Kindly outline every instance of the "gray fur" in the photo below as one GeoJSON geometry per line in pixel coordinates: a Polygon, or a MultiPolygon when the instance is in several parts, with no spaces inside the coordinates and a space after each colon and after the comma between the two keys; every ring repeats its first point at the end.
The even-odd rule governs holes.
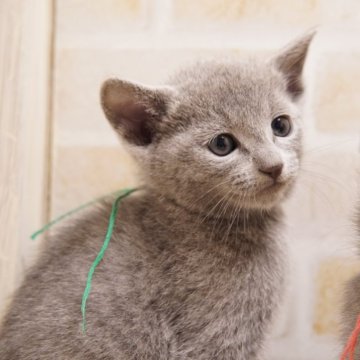
{"type": "Polygon", "coordinates": [[[152,88],[120,80],[108,80],[102,88],[102,102],[105,113],[114,127],[126,141],[142,170],[144,188],[122,201],[112,240],[104,259],[96,270],[88,303],[86,335],[82,334],[80,304],[88,270],[101,245],[106,230],[111,204],[106,203],[65,223],[57,234],[50,239],[37,263],[28,273],[24,282],[15,296],[0,333],[0,360],[69,359],[179,360],[183,359],[210,360],[259,359],[265,336],[282,293],[284,269],[284,245],[281,239],[281,202],[289,193],[297,176],[301,155],[301,115],[299,97],[302,88],[290,84],[301,84],[302,67],[313,33],[304,37],[269,61],[251,60],[244,62],[203,62],[178,72],[164,87],[152,88]],[[232,133],[241,145],[226,157],[218,157],[208,150],[208,142],[218,133],[232,133]],[[293,131],[287,138],[274,137],[270,126],[272,119],[281,114],[286,114],[292,119],[293,131]],[[258,170],[282,163],[283,169],[277,181],[258,170]]]}

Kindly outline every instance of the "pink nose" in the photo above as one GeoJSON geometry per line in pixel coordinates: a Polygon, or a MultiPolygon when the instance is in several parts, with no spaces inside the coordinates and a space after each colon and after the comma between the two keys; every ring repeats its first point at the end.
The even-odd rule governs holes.
{"type": "Polygon", "coordinates": [[[282,163],[272,166],[260,168],[259,169],[260,172],[265,174],[269,176],[275,180],[281,175],[283,167],[283,165],[282,163]]]}

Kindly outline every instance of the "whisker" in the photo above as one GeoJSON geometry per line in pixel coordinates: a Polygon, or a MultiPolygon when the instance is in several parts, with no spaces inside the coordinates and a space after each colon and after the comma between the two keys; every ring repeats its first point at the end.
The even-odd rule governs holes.
{"type": "Polygon", "coordinates": [[[303,153],[305,155],[310,154],[316,151],[325,151],[329,149],[330,148],[339,147],[342,145],[347,144],[352,142],[356,144],[358,140],[353,138],[347,138],[349,139],[344,139],[337,141],[310,148],[304,150],[303,153]]]}

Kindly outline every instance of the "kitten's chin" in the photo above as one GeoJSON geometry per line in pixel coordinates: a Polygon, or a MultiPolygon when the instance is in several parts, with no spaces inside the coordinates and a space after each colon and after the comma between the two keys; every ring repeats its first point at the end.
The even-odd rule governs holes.
{"type": "Polygon", "coordinates": [[[292,189],[292,182],[285,182],[280,183],[279,182],[266,186],[250,195],[246,205],[250,208],[255,209],[270,209],[280,204],[287,198],[290,193],[292,189]]]}

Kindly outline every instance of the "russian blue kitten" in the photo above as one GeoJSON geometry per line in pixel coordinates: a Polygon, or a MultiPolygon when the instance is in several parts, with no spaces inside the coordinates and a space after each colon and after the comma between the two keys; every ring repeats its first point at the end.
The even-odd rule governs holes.
{"type": "Polygon", "coordinates": [[[107,80],[102,88],[101,100],[107,118],[128,145],[143,172],[143,188],[122,201],[111,242],[103,260],[95,272],[87,309],[87,333],[82,334],[80,305],[88,270],[102,244],[112,204],[106,203],[64,224],[62,230],[49,241],[37,264],[29,271],[23,284],[17,292],[3,325],[0,338],[0,360],[85,359],[222,360],[259,359],[265,336],[282,293],[284,270],[280,204],[292,188],[298,174],[301,154],[301,121],[302,69],[313,34],[307,34],[270,59],[244,62],[203,62],[178,72],[164,87],[149,87],[121,80],[107,80]]]}

